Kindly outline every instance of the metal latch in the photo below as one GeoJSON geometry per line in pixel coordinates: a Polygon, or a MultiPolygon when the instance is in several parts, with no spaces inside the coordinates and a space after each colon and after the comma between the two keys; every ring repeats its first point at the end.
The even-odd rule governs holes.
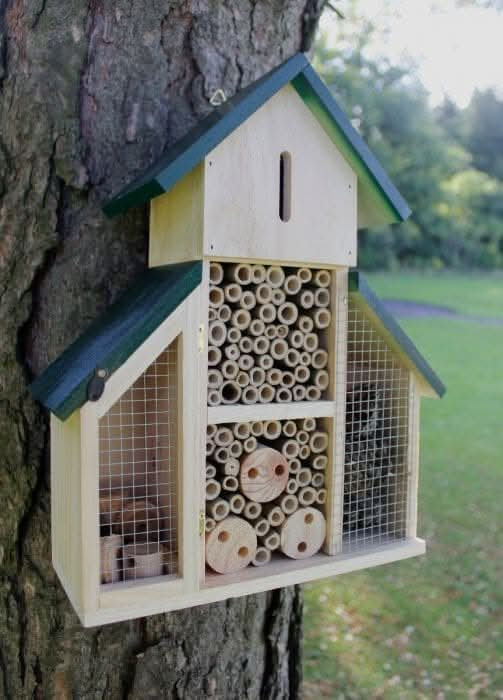
{"type": "Polygon", "coordinates": [[[202,537],[205,531],[205,513],[204,511],[200,511],[199,518],[199,535],[202,537]]]}

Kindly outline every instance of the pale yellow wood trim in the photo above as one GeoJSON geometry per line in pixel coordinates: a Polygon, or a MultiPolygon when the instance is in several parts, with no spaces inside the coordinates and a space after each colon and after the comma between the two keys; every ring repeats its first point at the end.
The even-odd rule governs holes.
{"type": "Polygon", "coordinates": [[[83,609],[86,614],[97,609],[100,583],[100,552],[99,529],[99,419],[95,403],[87,402],[80,411],[81,431],[81,472],[82,528],[81,532],[82,540],[82,555],[83,609]]]}
{"type": "Polygon", "coordinates": [[[416,386],[416,382],[414,377],[411,373],[410,378],[408,428],[408,488],[407,511],[407,524],[406,533],[408,537],[416,537],[417,529],[418,503],[419,467],[420,441],[420,396],[416,386]]]}
{"type": "Polygon", "coordinates": [[[208,424],[207,389],[208,328],[209,271],[210,265],[209,261],[204,261],[200,289],[199,320],[199,334],[198,351],[196,361],[197,370],[196,407],[194,412],[198,418],[200,427],[197,444],[198,452],[195,462],[197,466],[197,488],[194,488],[194,494],[197,500],[198,521],[197,546],[197,554],[195,558],[198,564],[198,581],[202,584],[205,579],[205,538],[204,531],[200,527],[205,513],[206,451],[206,429],[208,424]]]}
{"type": "Polygon", "coordinates": [[[335,403],[331,401],[322,401],[310,402],[305,401],[301,402],[261,404],[208,407],[208,424],[214,424],[240,422],[247,422],[257,420],[276,420],[299,419],[309,417],[334,417],[336,410],[335,403]]]}

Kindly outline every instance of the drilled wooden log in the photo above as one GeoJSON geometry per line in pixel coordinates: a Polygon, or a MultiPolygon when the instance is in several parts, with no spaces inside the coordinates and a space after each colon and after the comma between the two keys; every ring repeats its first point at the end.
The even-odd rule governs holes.
{"type": "Polygon", "coordinates": [[[257,547],[257,539],[253,527],[245,520],[236,516],[229,516],[217,524],[214,530],[206,535],[206,562],[211,569],[221,574],[230,573],[243,569],[255,558],[257,547]]]}
{"type": "Polygon", "coordinates": [[[113,534],[100,538],[100,570],[102,583],[113,583],[119,581],[121,577],[121,570],[119,558],[120,550],[122,546],[122,536],[117,534],[113,534]]]}
{"type": "Polygon", "coordinates": [[[322,545],[325,538],[326,528],[325,518],[319,510],[311,507],[301,508],[287,518],[281,527],[280,534],[281,541],[280,546],[281,551],[287,556],[294,559],[301,559],[309,557],[318,552],[322,545]]]}
{"type": "Polygon", "coordinates": [[[272,501],[284,491],[288,477],[288,465],[284,456],[279,452],[269,447],[260,446],[255,451],[245,457],[241,462],[240,485],[242,493],[251,500],[261,503],[272,501]]]}

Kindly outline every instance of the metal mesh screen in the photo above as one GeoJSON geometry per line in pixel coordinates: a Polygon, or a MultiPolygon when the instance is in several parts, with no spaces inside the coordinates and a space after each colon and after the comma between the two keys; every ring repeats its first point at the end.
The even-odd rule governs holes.
{"type": "Polygon", "coordinates": [[[113,583],[176,574],[178,566],[177,487],[178,369],[177,341],[174,341],[145,371],[100,420],[99,435],[100,480],[99,485],[101,565],[101,583],[113,583]]]}
{"type": "Polygon", "coordinates": [[[360,309],[350,299],[348,311],[348,351],[343,525],[344,550],[363,549],[406,537],[408,475],[408,419],[409,371],[400,364],[392,351],[376,331],[360,309]]]}

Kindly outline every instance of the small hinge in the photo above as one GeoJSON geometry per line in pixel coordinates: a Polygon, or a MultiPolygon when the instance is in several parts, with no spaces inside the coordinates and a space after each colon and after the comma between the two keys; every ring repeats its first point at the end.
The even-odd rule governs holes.
{"type": "Polygon", "coordinates": [[[199,516],[199,535],[202,537],[205,531],[205,513],[204,511],[200,511],[199,516]]]}
{"type": "Polygon", "coordinates": [[[198,349],[199,353],[204,351],[205,343],[205,329],[204,324],[200,324],[198,328],[198,349]]]}

